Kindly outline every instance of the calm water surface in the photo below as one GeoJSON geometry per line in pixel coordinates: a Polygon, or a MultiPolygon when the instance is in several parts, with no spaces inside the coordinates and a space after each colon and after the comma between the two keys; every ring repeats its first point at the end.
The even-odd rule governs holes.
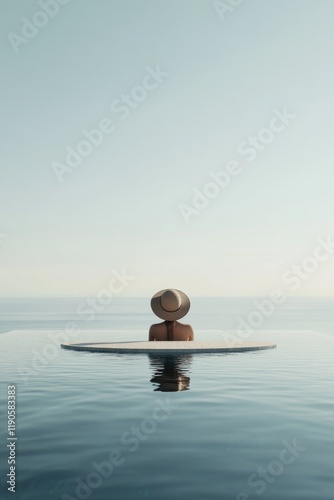
{"type": "MultiPolygon", "coordinates": [[[[275,311],[250,338],[277,341],[278,349],[260,352],[232,354],[201,354],[176,357],[83,353],[59,349],[58,344],[64,337],[64,328],[71,320],[81,331],[69,340],[97,341],[146,340],[148,326],[155,320],[144,299],[119,299],[92,318],[76,314],[76,307],[85,299],[15,299],[0,299],[1,384],[0,389],[1,420],[0,433],[1,499],[14,498],[7,490],[6,409],[7,383],[17,385],[17,500],[56,499],[128,500],[132,499],[233,500],[261,499],[266,500],[333,500],[334,407],[333,396],[334,313],[333,301],[322,299],[292,299],[275,311]]],[[[240,318],[246,319],[254,308],[253,299],[199,299],[194,299],[188,321],[193,325],[197,340],[222,339],[227,331],[237,330],[240,318]]]]}

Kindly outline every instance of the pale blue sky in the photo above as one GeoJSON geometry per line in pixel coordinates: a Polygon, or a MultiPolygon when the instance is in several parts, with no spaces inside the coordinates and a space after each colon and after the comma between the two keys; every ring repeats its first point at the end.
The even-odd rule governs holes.
{"type": "MultiPolygon", "coordinates": [[[[23,16],[31,20],[40,9],[38,1],[22,0],[1,3],[1,40],[2,77],[0,223],[0,249],[0,296],[53,296],[92,295],[107,285],[112,269],[125,269],[136,277],[122,293],[126,295],[149,295],[164,287],[180,288],[190,295],[265,295],[282,284],[282,274],[312,254],[319,238],[334,234],[333,217],[333,94],[334,2],[330,0],[245,0],[221,21],[210,0],[70,0],[25,44],[20,44],[15,54],[7,33],[21,34],[23,16]],[[64,163],[66,146],[75,147],[84,137],[81,130],[96,128],[101,118],[111,118],[116,129],[71,173],[64,175],[60,184],[51,165],[56,161],[64,163]],[[201,190],[210,180],[209,172],[222,170],[230,160],[238,160],[243,171],[202,211],[185,222],[178,205],[191,203],[195,186],[201,190]],[[113,101],[142,83],[148,69],[158,66],[169,75],[123,120],[109,107],[113,101]],[[284,108],[296,117],[250,162],[238,152],[238,145],[268,125],[275,112],[284,108]]],[[[332,255],[294,292],[298,295],[333,295],[334,259],[332,255]]]]}

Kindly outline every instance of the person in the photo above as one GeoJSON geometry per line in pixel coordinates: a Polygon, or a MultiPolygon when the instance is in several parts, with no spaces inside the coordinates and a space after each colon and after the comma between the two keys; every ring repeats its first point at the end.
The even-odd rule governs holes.
{"type": "Polygon", "coordinates": [[[190,308],[190,301],[186,294],[176,289],[165,289],[156,293],[151,300],[151,307],[154,313],[160,318],[164,320],[163,322],[151,325],[149,332],[149,341],[193,341],[194,337],[193,328],[189,325],[180,323],[178,320],[185,316],[188,312],[190,308]]]}

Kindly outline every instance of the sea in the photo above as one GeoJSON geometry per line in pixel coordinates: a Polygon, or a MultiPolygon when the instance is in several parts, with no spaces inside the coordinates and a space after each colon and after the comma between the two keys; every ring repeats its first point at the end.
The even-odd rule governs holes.
{"type": "Polygon", "coordinates": [[[277,348],[263,351],[236,353],[203,353],[180,355],[118,354],[70,351],[59,348],[62,341],[83,342],[147,340],[149,325],[159,320],[150,312],[150,298],[118,297],[104,305],[89,298],[0,298],[0,498],[23,500],[256,500],[334,500],[334,298],[288,298],[282,303],[274,305],[264,297],[218,298],[192,298],[190,312],[183,321],[193,325],[196,340],[263,340],[277,343],[277,348]]]}

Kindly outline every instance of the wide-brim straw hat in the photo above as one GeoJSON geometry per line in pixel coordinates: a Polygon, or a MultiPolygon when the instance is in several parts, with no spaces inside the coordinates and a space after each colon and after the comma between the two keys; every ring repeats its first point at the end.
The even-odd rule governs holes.
{"type": "Polygon", "coordinates": [[[190,308],[190,301],[187,295],[183,292],[179,290],[173,289],[163,289],[154,295],[151,300],[151,307],[153,311],[159,318],[170,321],[174,321],[179,319],[185,316],[188,312],[190,308]]]}

